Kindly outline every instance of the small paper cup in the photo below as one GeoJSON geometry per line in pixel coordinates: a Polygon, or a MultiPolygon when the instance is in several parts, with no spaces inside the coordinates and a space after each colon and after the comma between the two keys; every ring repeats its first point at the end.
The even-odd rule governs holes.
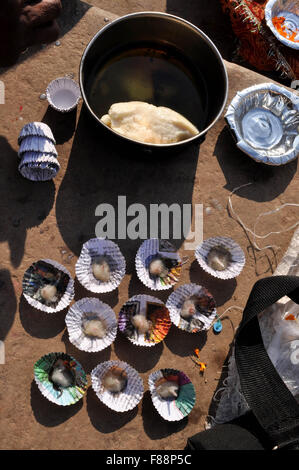
{"type": "Polygon", "coordinates": [[[42,259],[32,264],[27,270],[24,275],[22,284],[23,288],[23,294],[28,303],[33,307],[47,313],[55,313],[68,307],[74,297],[74,282],[68,270],[63,266],[55,261],[46,259],[42,259]],[[41,289],[49,284],[54,285],[57,289],[57,301],[51,304],[45,301],[41,296],[41,289]]]}
{"type": "Polygon", "coordinates": [[[21,142],[18,154],[21,159],[25,153],[31,153],[35,152],[41,154],[47,154],[58,157],[58,154],[56,148],[53,142],[49,139],[45,137],[37,136],[28,136],[23,138],[21,142]]]}
{"type": "Polygon", "coordinates": [[[171,322],[168,309],[162,301],[152,296],[144,295],[136,295],[131,298],[123,305],[119,315],[118,323],[119,329],[134,345],[150,347],[155,345],[164,340],[171,326],[171,322]],[[140,314],[146,317],[151,323],[151,328],[149,332],[145,334],[139,333],[132,322],[132,318],[137,314],[140,314]]]}
{"type": "Polygon", "coordinates": [[[69,112],[76,108],[78,104],[81,97],[80,87],[77,82],[72,79],[68,77],[63,77],[53,80],[48,86],[46,92],[47,99],[51,107],[55,109],[56,111],[64,113],[69,112]]]}
{"type": "Polygon", "coordinates": [[[152,238],[153,239],[146,240],[142,243],[137,253],[135,261],[137,276],[145,286],[153,290],[166,290],[171,288],[179,279],[181,272],[182,261],[177,251],[170,242],[163,240],[152,238]],[[149,271],[149,265],[155,258],[160,259],[167,259],[174,263],[174,267],[170,271],[168,276],[164,279],[151,275],[149,271]]]}
{"type": "Polygon", "coordinates": [[[87,380],[86,375],[82,367],[77,360],[65,353],[49,353],[38,360],[34,366],[34,379],[39,389],[43,396],[53,403],[62,406],[68,406],[77,403],[84,395],[87,389],[87,380]],[[75,385],[57,390],[49,378],[50,371],[54,364],[59,358],[66,362],[73,371],[75,379],[75,385]]]}
{"type": "Polygon", "coordinates": [[[228,237],[214,237],[206,240],[196,248],[195,252],[195,256],[200,266],[208,273],[214,277],[225,280],[234,278],[238,276],[241,272],[245,264],[245,256],[243,251],[239,245],[235,241],[228,237]],[[209,253],[211,249],[219,246],[229,251],[231,258],[231,262],[226,269],[222,271],[213,269],[209,266],[207,259],[209,253]]]}
{"type": "Polygon", "coordinates": [[[88,352],[98,352],[110,346],[115,340],[117,333],[117,320],[114,312],[109,305],[102,302],[96,298],[84,298],[72,305],[66,316],[66,323],[70,341],[73,344],[79,349],[88,352]],[[82,323],[84,319],[88,319],[90,318],[96,318],[104,321],[107,327],[107,332],[105,338],[99,338],[87,336],[84,332],[82,323]]]}
{"type": "Polygon", "coordinates": [[[112,291],[118,287],[125,275],[126,269],[126,262],[118,246],[110,240],[99,238],[93,238],[84,244],[81,251],[80,256],[76,264],[76,275],[80,283],[88,290],[94,293],[104,293],[112,291]],[[92,272],[92,261],[98,256],[107,256],[108,262],[111,272],[110,280],[106,283],[95,278],[92,272]]]}
{"type": "Polygon", "coordinates": [[[91,381],[92,387],[99,399],[109,408],[117,412],[125,412],[134,409],[141,400],[144,392],[143,382],[140,376],[136,370],[126,363],[121,361],[108,361],[100,364],[91,371],[91,381]],[[127,373],[127,383],[125,389],[118,393],[113,393],[103,388],[102,379],[106,372],[114,366],[121,368],[127,373]]]}
{"type": "Polygon", "coordinates": [[[55,139],[53,135],[52,131],[48,125],[42,122],[32,122],[25,125],[20,132],[18,139],[18,144],[21,145],[21,142],[28,137],[41,137],[45,138],[49,140],[55,145],[56,143],[55,139]]]}
{"type": "Polygon", "coordinates": [[[48,154],[44,154],[35,152],[30,152],[23,154],[23,157],[18,167],[19,172],[21,173],[23,177],[32,181],[48,181],[52,179],[56,176],[60,169],[60,165],[56,157],[48,154]]]}
{"type": "Polygon", "coordinates": [[[217,315],[216,304],[214,299],[207,289],[202,286],[195,284],[186,284],[177,288],[169,297],[166,303],[166,306],[169,311],[172,323],[182,330],[192,333],[197,333],[203,330],[208,330],[211,326],[217,315]],[[191,296],[195,296],[199,298],[199,306],[194,315],[188,320],[181,316],[181,310],[185,300],[188,300],[191,296]]]}
{"type": "Polygon", "coordinates": [[[173,369],[161,369],[150,374],[148,382],[153,404],[157,411],[162,417],[164,419],[168,421],[179,421],[185,418],[193,409],[196,399],[196,395],[194,387],[189,378],[181,371],[173,369]],[[179,385],[179,389],[178,396],[173,398],[162,398],[158,393],[156,389],[156,385],[164,381],[171,381],[179,385]]]}

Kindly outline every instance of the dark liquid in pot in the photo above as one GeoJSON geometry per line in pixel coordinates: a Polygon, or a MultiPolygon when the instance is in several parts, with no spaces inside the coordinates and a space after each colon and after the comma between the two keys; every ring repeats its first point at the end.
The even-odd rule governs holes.
{"type": "Polygon", "coordinates": [[[158,44],[141,44],[126,50],[118,51],[107,59],[97,64],[92,72],[87,85],[87,96],[89,104],[94,113],[100,118],[109,111],[111,105],[118,102],[137,101],[142,101],[159,106],[164,106],[170,108],[179,113],[189,120],[200,130],[206,128],[207,116],[207,96],[205,84],[198,70],[194,69],[178,51],[174,48],[158,44]]]}

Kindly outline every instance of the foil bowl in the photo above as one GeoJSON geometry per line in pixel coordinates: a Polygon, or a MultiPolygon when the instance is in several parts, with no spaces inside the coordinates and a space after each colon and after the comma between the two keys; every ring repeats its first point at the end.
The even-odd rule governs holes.
{"type": "Polygon", "coordinates": [[[299,5],[297,0],[269,0],[265,8],[265,18],[267,25],[278,40],[285,45],[294,49],[299,50],[299,5]],[[285,18],[283,24],[288,37],[294,36],[295,41],[291,40],[281,34],[280,33],[273,23],[273,17],[285,18]]]}
{"type": "Polygon", "coordinates": [[[271,165],[283,165],[295,159],[299,153],[299,137],[298,133],[299,125],[299,96],[283,87],[272,83],[265,83],[247,88],[237,93],[228,108],[225,119],[230,128],[234,138],[235,138],[237,147],[256,161],[271,165]]]}

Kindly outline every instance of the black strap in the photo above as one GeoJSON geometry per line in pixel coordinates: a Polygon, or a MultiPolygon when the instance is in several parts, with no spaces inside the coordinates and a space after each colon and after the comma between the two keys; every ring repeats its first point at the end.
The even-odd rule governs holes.
{"type": "Polygon", "coordinates": [[[265,349],[262,338],[257,315],[286,295],[296,303],[299,303],[299,277],[291,276],[273,276],[257,281],[252,290],[243,313],[243,317],[236,335],[235,346],[235,356],[243,395],[260,424],[265,430],[273,443],[273,447],[278,446],[278,448],[296,447],[296,441],[299,447],[299,405],[280,377],[272,363],[265,349]]]}

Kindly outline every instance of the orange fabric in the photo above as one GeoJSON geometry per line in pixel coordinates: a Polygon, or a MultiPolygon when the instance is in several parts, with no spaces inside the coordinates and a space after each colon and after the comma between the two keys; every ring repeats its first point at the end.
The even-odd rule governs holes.
{"type": "Polygon", "coordinates": [[[258,70],[263,71],[273,71],[278,70],[291,79],[299,79],[299,55],[298,51],[283,45],[273,34],[265,22],[264,13],[267,0],[220,0],[223,9],[230,17],[233,30],[239,41],[238,53],[243,59],[258,70]]]}

